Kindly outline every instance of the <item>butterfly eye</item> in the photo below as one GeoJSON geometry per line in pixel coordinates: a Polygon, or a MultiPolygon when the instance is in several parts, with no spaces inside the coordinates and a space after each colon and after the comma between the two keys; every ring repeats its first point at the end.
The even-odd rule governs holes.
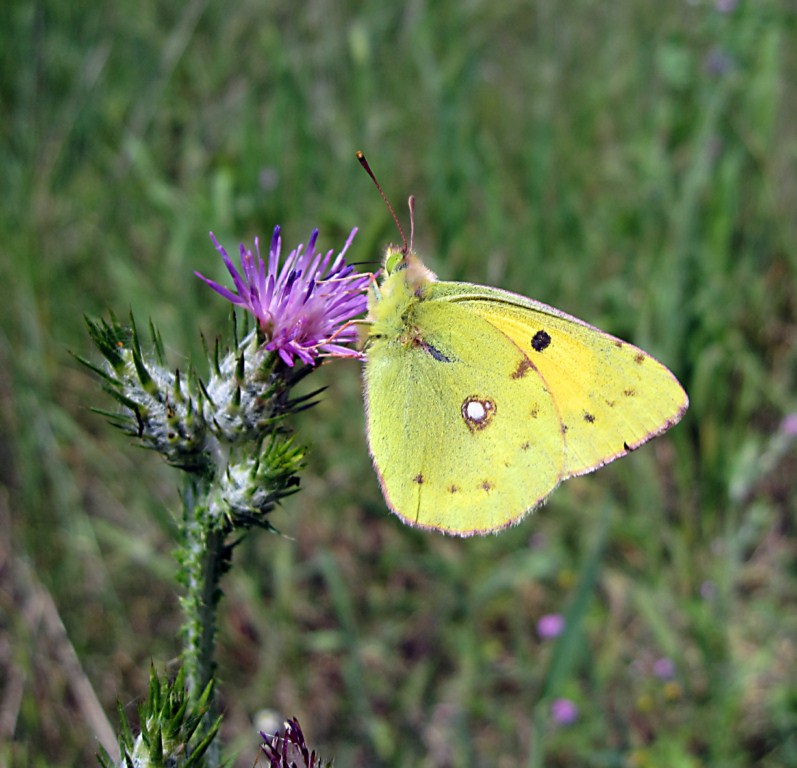
{"type": "Polygon", "coordinates": [[[406,262],[402,262],[406,255],[403,252],[397,249],[390,249],[387,254],[384,264],[384,268],[387,275],[389,275],[401,269],[406,269],[406,262]]]}
{"type": "Polygon", "coordinates": [[[489,424],[496,412],[496,402],[489,398],[474,396],[469,396],[463,403],[461,409],[462,415],[468,428],[473,432],[484,429],[489,424]]]}

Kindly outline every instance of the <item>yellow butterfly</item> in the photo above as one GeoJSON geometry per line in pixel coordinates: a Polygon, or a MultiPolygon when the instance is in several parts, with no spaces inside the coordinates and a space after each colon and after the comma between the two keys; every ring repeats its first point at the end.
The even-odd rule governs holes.
{"type": "Polygon", "coordinates": [[[671,372],[645,352],[553,307],[497,288],[437,280],[405,241],[403,248],[387,248],[382,282],[372,288],[366,325],[364,385],[370,450],[387,504],[407,524],[460,536],[489,533],[516,523],[545,500],[562,480],[593,471],[624,455],[678,423],[689,405],[687,395],[671,372]]]}

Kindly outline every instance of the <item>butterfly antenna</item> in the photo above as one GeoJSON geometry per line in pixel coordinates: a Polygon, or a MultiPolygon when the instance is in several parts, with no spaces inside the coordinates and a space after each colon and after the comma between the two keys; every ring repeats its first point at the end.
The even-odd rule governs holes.
{"type": "Polygon", "coordinates": [[[410,216],[410,232],[409,249],[411,253],[414,248],[414,222],[415,200],[414,195],[410,195],[408,200],[408,204],[410,216]]]}
{"type": "Polygon", "coordinates": [[[404,231],[394,210],[371,168],[362,151],[357,150],[356,154],[357,158],[361,165],[371,178],[387,207],[396,225],[402,240],[402,252],[405,254],[409,251],[406,237],[404,231]]]}

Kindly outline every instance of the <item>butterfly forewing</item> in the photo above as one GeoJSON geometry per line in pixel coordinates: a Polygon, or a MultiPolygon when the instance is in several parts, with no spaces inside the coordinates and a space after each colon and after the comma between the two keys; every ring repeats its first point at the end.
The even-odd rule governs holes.
{"type": "Polygon", "coordinates": [[[621,456],[669,428],[681,418],[688,405],[686,394],[671,372],[651,356],[634,346],[546,305],[496,289],[489,289],[490,296],[481,297],[472,293],[481,287],[441,282],[448,297],[460,295],[454,302],[497,328],[525,352],[547,384],[561,416],[565,458],[563,478],[591,471],[621,456]]]}

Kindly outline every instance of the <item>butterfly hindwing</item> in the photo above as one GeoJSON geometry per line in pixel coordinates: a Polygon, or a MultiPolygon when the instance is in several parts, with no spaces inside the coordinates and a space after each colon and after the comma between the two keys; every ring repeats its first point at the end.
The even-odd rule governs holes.
{"type": "Polygon", "coordinates": [[[432,300],[418,304],[408,322],[414,336],[376,342],[369,347],[366,374],[369,436],[372,454],[389,504],[406,522],[463,536],[499,529],[513,523],[546,497],[561,479],[564,459],[560,416],[541,376],[528,372],[530,361],[523,351],[503,332],[465,306],[432,300]]]}

